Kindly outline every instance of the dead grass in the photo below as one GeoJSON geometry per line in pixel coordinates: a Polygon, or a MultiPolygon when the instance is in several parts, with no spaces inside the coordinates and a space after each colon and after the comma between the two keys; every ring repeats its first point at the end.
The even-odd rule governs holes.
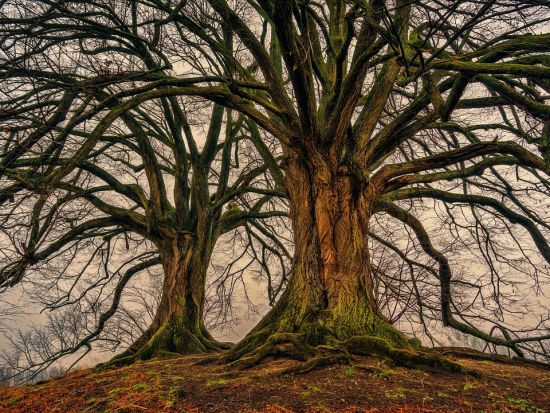
{"type": "Polygon", "coordinates": [[[324,413],[333,412],[348,413],[371,412],[517,412],[550,413],[550,370],[530,365],[513,365],[486,361],[459,359],[466,367],[474,368],[481,372],[482,378],[402,368],[387,365],[372,357],[357,357],[352,366],[334,365],[296,376],[280,374],[295,364],[291,360],[273,360],[246,371],[231,370],[214,364],[196,365],[197,357],[178,357],[178,358],[140,362],[130,366],[98,373],[88,370],[79,371],[41,385],[0,389],[0,412],[42,412],[46,413],[91,412],[261,412],[274,413],[307,412],[324,413]]]}

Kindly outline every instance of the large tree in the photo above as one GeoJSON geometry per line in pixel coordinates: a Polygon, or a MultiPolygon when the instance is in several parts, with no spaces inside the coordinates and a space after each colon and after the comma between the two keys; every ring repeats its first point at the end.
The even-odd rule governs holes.
{"type": "MultiPolygon", "coordinates": [[[[549,63],[548,6],[540,1],[439,2],[435,1],[382,0],[347,2],[252,1],[231,3],[221,0],[173,4],[160,1],[138,2],[165,11],[195,47],[194,61],[207,63],[204,49],[230,69],[215,88],[223,96],[212,99],[246,114],[280,141],[285,155],[284,170],[295,244],[291,282],[277,305],[226,358],[248,366],[269,355],[282,353],[306,359],[332,347],[358,352],[381,352],[398,359],[415,359],[411,352],[417,345],[387,321],[377,301],[377,269],[372,265],[371,248],[374,243],[387,243],[387,247],[399,252],[401,247],[376,234],[374,221],[381,214],[403,223],[408,235],[432,261],[433,280],[438,286],[438,314],[443,324],[522,354],[522,346],[549,338],[545,321],[538,325],[540,333],[513,337],[501,324],[502,336],[484,331],[491,320],[480,313],[477,324],[468,312],[477,305],[459,305],[455,292],[466,288],[481,290],[488,282],[465,276],[453,276],[449,256],[433,241],[420,206],[430,199],[444,206],[453,241],[470,236],[487,266],[497,308],[506,310],[502,263],[508,263],[520,279],[523,271],[547,279],[550,256],[547,221],[549,156],[549,63]],[[227,49],[211,31],[218,25],[231,30],[235,36],[233,49],[227,49]],[[512,257],[504,257],[502,237],[518,244],[512,257]]],[[[422,297],[426,312],[434,310],[429,297],[422,297]]],[[[210,93],[211,88],[201,87],[198,94],[210,93]]]]}
{"type": "MultiPolygon", "coordinates": [[[[195,353],[228,347],[214,340],[204,325],[206,274],[215,245],[220,236],[242,226],[277,259],[287,260],[276,238],[263,228],[263,221],[287,215],[276,210],[276,198],[283,194],[276,147],[261,138],[261,133],[248,117],[203,99],[178,97],[163,81],[176,71],[166,66],[168,51],[150,46],[148,37],[137,37],[136,12],[129,4],[116,3],[113,9],[77,3],[72,15],[63,3],[38,2],[29,10],[29,2],[13,2],[2,9],[1,115],[0,199],[2,224],[0,286],[3,290],[23,283],[37,288],[34,294],[49,310],[69,308],[94,319],[85,328],[65,336],[60,332],[51,350],[41,355],[44,367],[58,358],[88,348],[95,341],[108,339],[103,330],[116,311],[133,276],[158,266],[163,274],[162,293],[151,324],[123,355],[145,358],[164,352],[195,353]],[[119,30],[113,33],[109,24],[118,24],[119,30]],[[127,12],[128,26],[121,19],[127,12]]],[[[174,85],[192,85],[205,78],[177,80],[174,85]]]]}
{"type": "MultiPolygon", "coordinates": [[[[402,361],[440,362],[414,353],[418,345],[390,323],[379,294],[382,284],[402,302],[403,290],[416,305],[420,324],[437,316],[443,324],[522,354],[527,349],[544,354],[543,340],[549,339],[547,319],[533,320],[535,328],[514,331],[501,318],[514,313],[519,284],[531,280],[535,288],[547,281],[550,256],[546,210],[548,206],[549,138],[549,9],[546,1],[532,0],[453,1],[419,0],[326,1],[131,0],[133,37],[146,38],[145,48],[171,50],[167,65],[182,64],[178,77],[168,74],[154,83],[156,96],[199,96],[241,113],[281,143],[284,156],[283,168],[295,246],[291,280],[282,298],[258,325],[225,359],[249,366],[267,356],[280,353],[319,362],[327,359],[314,356],[334,350],[383,353],[402,361]],[[409,275],[393,274],[376,262],[376,246],[381,246],[411,268],[409,275]],[[482,270],[462,265],[464,257],[474,257],[482,270]],[[432,214],[425,212],[428,201],[433,202],[432,214]]],[[[115,32],[123,29],[125,16],[105,22],[116,2],[106,1],[41,1],[55,21],[44,26],[54,34],[66,17],[80,22],[69,29],[81,38],[102,30],[92,28],[99,21],[115,32]]]]}

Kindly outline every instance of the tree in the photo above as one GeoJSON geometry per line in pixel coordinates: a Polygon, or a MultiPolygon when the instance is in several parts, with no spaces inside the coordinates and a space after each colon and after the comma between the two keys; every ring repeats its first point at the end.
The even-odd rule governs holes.
{"type": "MultiPolygon", "coordinates": [[[[284,354],[307,359],[332,346],[354,352],[378,352],[403,361],[423,360],[410,352],[419,347],[385,319],[376,301],[376,277],[368,242],[387,243],[386,247],[400,252],[400,247],[374,234],[376,216],[386,215],[403,224],[410,236],[438,269],[432,276],[439,286],[439,315],[443,324],[522,354],[528,343],[549,339],[548,334],[514,337],[503,327],[503,337],[486,334],[452,295],[460,286],[480,290],[485,283],[453,275],[448,256],[433,241],[426,224],[416,217],[424,200],[433,200],[447,209],[450,230],[458,231],[460,240],[469,231],[490,269],[496,306],[503,311],[498,279],[503,275],[495,263],[506,262],[522,276],[513,260],[519,260],[538,276],[549,276],[541,261],[549,263],[548,223],[543,214],[548,202],[549,151],[548,62],[548,6],[541,1],[440,2],[436,1],[354,2],[332,1],[320,3],[285,1],[257,1],[230,3],[220,0],[181,3],[179,10],[162,1],[138,2],[141,6],[153,5],[168,14],[177,28],[196,43],[194,62],[206,61],[205,49],[233,71],[218,81],[217,92],[227,96],[211,99],[245,113],[280,141],[285,155],[284,171],[295,245],[292,278],[282,298],[257,327],[225,358],[247,367],[269,355],[284,354]],[[218,25],[230,28],[235,35],[233,53],[210,31],[218,25]],[[516,257],[505,259],[500,248],[499,232],[517,243],[516,257]],[[474,221],[473,227],[460,222],[460,214],[474,221]],[[482,117],[471,109],[487,111],[482,117]],[[535,246],[537,256],[526,251],[535,246]]],[[[208,94],[211,89],[202,86],[197,94],[208,94]]],[[[544,319],[537,330],[548,330],[544,319]]],[[[425,363],[440,362],[427,356],[425,363]]],[[[313,359],[313,363],[327,361],[322,357],[313,359]]]]}
{"type": "MultiPolygon", "coordinates": [[[[282,196],[276,148],[268,140],[260,139],[260,133],[248,117],[202,99],[179,97],[163,84],[175,72],[165,65],[165,53],[137,35],[135,8],[117,2],[113,9],[95,4],[76,4],[72,15],[62,2],[46,3],[12,2],[3,6],[1,22],[2,60],[0,64],[1,92],[2,151],[0,161],[0,193],[3,255],[0,272],[0,286],[3,290],[25,282],[36,287],[35,297],[51,310],[71,306],[68,316],[52,317],[47,340],[37,347],[44,348],[57,336],[59,349],[42,351],[43,368],[63,356],[91,348],[89,344],[105,338],[103,331],[108,320],[115,315],[132,278],[152,268],[161,268],[164,279],[160,301],[151,325],[117,361],[148,358],[163,352],[195,353],[227,348],[227,343],[216,342],[204,326],[204,312],[206,273],[217,238],[244,225],[260,228],[266,235],[254,233],[274,256],[282,253],[262,224],[287,214],[278,210],[277,197],[282,196]],[[59,331],[67,320],[76,327],[64,334],[59,331]],[[129,12],[128,27],[118,18],[129,12]],[[121,30],[111,32],[108,24],[117,24],[121,30]]],[[[191,85],[209,78],[177,80],[173,85],[191,85]]]]}
{"type": "MultiPolygon", "coordinates": [[[[383,354],[404,363],[442,364],[440,357],[427,355],[390,321],[380,299],[380,288],[387,288],[407,313],[414,308],[420,325],[436,317],[448,326],[523,355],[524,351],[544,355],[549,319],[543,317],[533,329],[513,329],[503,319],[516,311],[519,284],[530,280],[536,288],[547,280],[550,257],[547,220],[549,159],[549,37],[547,30],[549,11],[546,2],[537,0],[513,1],[504,0],[447,2],[394,0],[305,2],[252,0],[247,2],[130,0],[135,36],[148,37],[147,47],[155,48],[186,44],[184,55],[173,52],[169,66],[177,55],[189,66],[180,77],[167,75],[154,83],[157,95],[202,97],[246,116],[280,143],[284,155],[283,168],[295,246],[291,280],[279,301],[253,331],[224,358],[247,367],[271,355],[283,354],[310,361],[309,366],[338,359],[350,352],[383,354]],[[377,246],[410,267],[409,273],[391,274],[378,261],[377,246]],[[472,270],[455,262],[454,253],[475,258],[486,271],[453,275],[453,268],[472,270]],[[440,214],[425,214],[428,200],[440,214]],[[450,237],[436,237],[447,230],[450,237]],[[488,332],[500,329],[500,336],[488,332]]],[[[56,20],[77,14],[74,10],[111,14],[112,1],[47,3],[56,20]]],[[[76,36],[91,36],[84,13],[77,28],[70,26],[76,36]]],[[[111,32],[124,27],[122,21],[111,19],[111,32]]]]}

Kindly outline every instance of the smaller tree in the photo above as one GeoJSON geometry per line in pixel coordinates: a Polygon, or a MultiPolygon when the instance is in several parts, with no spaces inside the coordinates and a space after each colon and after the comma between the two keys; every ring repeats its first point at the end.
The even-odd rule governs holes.
{"type": "MultiPolygon", "coordinates": [[[[162,293],[151,324],[124,354],[126,362],[136,357],[147,358],[163,352],[193,353],[227,348],[227,344],[215,341],[204,325],[206,275],[210,258],[219,237],[241,227],[258,229],[253,236],[273,253],[284,255],[274,237],[262,222],[286,216],[275,199],[283,195],[276,148],[261,140],[255,123],[230,109],[195,98],[178,97],[163,80],[171,72],[164,62],[169,58],[159,50],[148,50],[149,35],[137,36],[134,26],[138,17],[130,13],[127,27],[118,20],[129,6],[124,3],[109,11],[106,23],[102,9],[82,3],[62,18],[59,10],[38,2],[35,9],[18,8],[16,2],[4,8],[2,36],[4,59],[1,64],[2,87],[0,193],[3,252],[0,285],[4,289],[24,283],[35,288],[34,297],[51,310],[70,307],[94,319],[91,327],[88,319],[67,341],[54,353],[41,356],[45,367],[60,357],[74,353],[99,340],[110,319],[115,315],[133,278],[152,268],[163,273],[162,293]],[[114,22],[122,31],[112,32],[108,26],[114,22]]],[[[187,86],[209,80],[203,77],[189,78],[174,83],[187,86]]]]}

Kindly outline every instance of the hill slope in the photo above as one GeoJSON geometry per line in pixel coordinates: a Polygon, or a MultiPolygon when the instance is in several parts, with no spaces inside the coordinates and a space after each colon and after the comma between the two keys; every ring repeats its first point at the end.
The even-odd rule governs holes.
{"type": "Polygon", "coordinates": [[[461,363],[480,372],[481,378],[437,372],[431,372],[388,366],[376,359],[368,357],[356,358],[354,366],[336,365],[323,368],[298,376],[280,373],[295,364],[291,361],[275,360],[246,371],[236,371],[212,364],[197,365],[198,357],[177,357],[138,363],[131,366],[97,373],[89,370],[78,371],[41,385],[0,389],[0,411],[19,412],[259,412],[479,412],[550,412],[550,370],[539,366],[461,359],[461,363]]]}

